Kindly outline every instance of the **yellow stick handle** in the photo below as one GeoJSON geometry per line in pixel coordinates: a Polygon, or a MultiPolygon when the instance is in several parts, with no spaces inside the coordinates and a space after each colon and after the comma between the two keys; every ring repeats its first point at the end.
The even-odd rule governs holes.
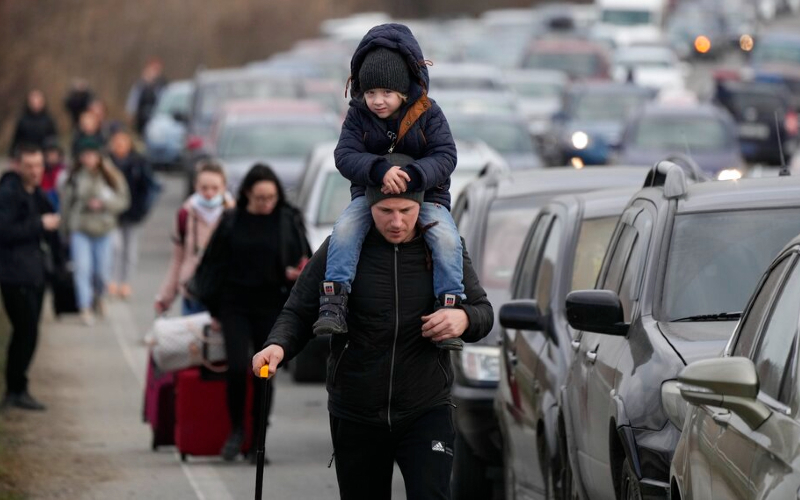
{"type": "Polygon", "coordinates": [[[269,366],[267,365],[263,365],[260,370],[259,377],[265,379],[269,377],[269,366]]]}

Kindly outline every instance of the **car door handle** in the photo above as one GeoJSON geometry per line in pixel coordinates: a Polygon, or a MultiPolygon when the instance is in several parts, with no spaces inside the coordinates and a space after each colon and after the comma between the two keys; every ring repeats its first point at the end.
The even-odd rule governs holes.
{"type": "Polygon", "coordinates": [[[580,340],[572,340],[571,342],[571,346],[573,350],[574,351],[578,351],[581,343],[580,340]]]}
{"type": "Polygon", "coordinates": [[[596,362],[597,356],[597,350],[593,350],[595,351],[587,351],[585,355],[588,361],[593,364],[596,362]]]}

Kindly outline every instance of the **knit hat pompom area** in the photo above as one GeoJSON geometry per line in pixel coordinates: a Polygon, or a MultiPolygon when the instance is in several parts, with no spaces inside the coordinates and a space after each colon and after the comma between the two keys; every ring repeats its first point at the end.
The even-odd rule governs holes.
{"type": "Polygon", "coordinates": [[[402,55],[396,51],[383,47],[379,47],[369,52],[365,57],[358,74],[358,83],[361,91],[367,91],[372,89],[381,88],[395,91],[407,95],[411,83],[408,66],[402,55]]]}

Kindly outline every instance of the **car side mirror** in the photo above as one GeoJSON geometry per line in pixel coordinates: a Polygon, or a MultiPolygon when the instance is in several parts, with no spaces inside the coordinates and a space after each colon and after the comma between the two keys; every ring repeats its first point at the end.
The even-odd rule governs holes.
{"type": "Polygon", "coordinates": [[[630,325],[624,322],[624,311],[619,297],[616,292],[609,290],[578,290],[568,294],[566,300],[566,310],[568,322],[572,328],[581,331],[586,331],[619,336],[626,336],[630,325]]]}
{"type": "Polygon", "coordinates": [[[533,300],[513,300],[501,306],[499,314],[499,319],[501,326],[507,329],[511,329],[541,331],[546,329],[544,317],[539,308],[537,301],[533,300]]]}
{"type": "Polygon", "coordinates": [[[735,413],[752,429],[758,428],[770,415],[770,410],[763,404],[756,400],[759,390],[759,381],[753,362],[746,357],[726,357],[698,361],[684,368],[678,375],[679,389],[683,398],[691,404],[725,408],[735,413]]]}

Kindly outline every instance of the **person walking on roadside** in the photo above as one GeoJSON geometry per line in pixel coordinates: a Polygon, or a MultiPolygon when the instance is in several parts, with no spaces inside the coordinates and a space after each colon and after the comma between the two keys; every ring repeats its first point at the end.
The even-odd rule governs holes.
{"type": "Polygon", "coordinates": [[[78,161],[62,187],[60,194],[66,231],[69,235],[70,251],[74,269],[74,276],[77,299],[82,321],[89,327],[95,323],[94,311],[103,316],[103,297],[110,270],[111,248],[111,235],[118,225],[118,216],[129,207],[129,190],[123,174],[101,155],[102,144],[96,139],[89,137],[77,142],[78,161]]]}
{"type": "Polygon", "coordinates": [[[88,108],[90,103],[94,98],[94,93],[90,88],[87,80],[83,78],[74,78],[71,83],[68,92],[64,99],[64,105],[65,109],[69,115],[74,131],[78,128],[80,117],[88,108]]]}
{"type": "Polygon", "coordinates": [[[235,201],[227,194],[225,172],[221,165],[215,162],[205,160],[198,163],[194,194],[188,198],[177,212],[175,228],[173,234],[173,250],[169,268],[155,300],[154,309],[159,316],[170,308],[178,293],[182,296],[182,314],[187,315],[205,311],[204,305],[188,294],[186,290],[186,284],[194,274],[210,238],[216,227],[224,211],[235,207],[235,201]]]}
{"type": "Polygon", "coordinates": [[[60,212],[60,201],[58,195],[58,188],[62,183],[67,171],[64,153],[56,137],[52,137],[46,141],[43,149],[44,155],[45,168],[43,178],[41,184],[41,189],[47,197],[56,212],[60,212]]]}
{"type": "Polygon", "coordinates": [[[6,393],[0,407],[4,408],[13,407],[29,410],[44,410],[45,406],[32,397],[28,391],[27,372],[36,349],[48,261],[49,250],[46,245],[47,233],[58,230],[60,219],[39,187],[44,171],[44,159],[41,149],[37,145],[19,144],[12,162],[11,170],[0,177],[0,252],[0,291],[5,309],[12,327],[11,338],[8,349],[6,371],[6,393]]]}
{"type": "MultiPolygon", "coordinates": [[[[397,463],[403,475],[407,497],[413,499],[449,499],[455,435],[450,391],[453,380],[450,352],[437,348],[435,342],[455,338],[473,343],[489,334],[493,324],[493,310],[472,266],[467,251],[463,250],[463,270],[466,298],[455,307],[434,309],[433,271],[419,216],[424,197],[423,192],[383,193],[378,186],[369,186],[365,194],[373,222],[363,244],[350,296],[347,333],[332,335],[327,377],[328,406],[337,478],[342,499],[390,499],[393,465],[397,463]]],[[[272,372],[296,356],[313,336],[312,326],[317,316],[318,283],[325,276],[330,237],[310,260],[301,275],[262,350],[253,357],[252,368],[256,374],[267,363],[272,372]]]]}
{"type": "Polygon", "coordinates": [[[77,128],[74,132],[71,147],[72,158],[74,163],[79,163],[80,147],[79,145],[82,141],[84,144],[95,143],[99,144],[101,150],[105,150],[106,140],[101,133],[99,120],[97,116],[93,111],[88,110],[81,114],[77,128]]]}
{"type": "MultiPolygon", "coordinates": [[[[221,325],[225,341],[228,369],[226,373],[228,410],[232,429],[221,451],[224,460],[233,460],[239,453],[245,440],[244,417],[250,362],[251,352],[263,344],[288,296],[289,292],[311,253],[301,213],[287,202],[281,183],[271,168],[257,163],[244,177],[239,191],[236,208],[224,214],[211,239],[197,271],[198,281],[203,289],[198,295],[211,314],[221,325]]],[[[255,391],[253,425],[259,421],[261,391],[255,391]]],[[[267,401],[267,420],[269,417],[272,401],[267,401]]]]}
{"type": "Polygon", "coordinates": [[[168,81],[163,77],[163,64],[159,58],[153,58],[145,65],[140,79],[136,81],[130,90],[126,103],[126,111],[128,115],[132,119],[136,132],[142,137],[145,127],[152,116],[161,93],[168,81]]]}
{"type": "Polygon", "coordinates": [[[151,166],[143,156],[133,149],[132,139],[126,130],[120,128],[113,133],[109,142],[109,155],[113,164],[125,177],[130,196],[130,207],[119,216],[119,225],[114,235],[113,248],[112,274],[108,286],[108,292],[111,297],[129,298],[132,292],[130,281],[134,274],[138,258],[139,231],[142,223],[152,207],[155,197],[154,190],[157,185],[151,166]]]}
{"type": "Polygon", "coordinates": [[[28,93],[21,117],[18,120],[11,144],[11,157],[15,156],[13,151],[21,144],[35,145],[41,149],[49,138],[57,137],[57,131],[55,123],[52,117],[46,107],[46,102],[44,94],[40,90],[34,89],[28,93]]]}

